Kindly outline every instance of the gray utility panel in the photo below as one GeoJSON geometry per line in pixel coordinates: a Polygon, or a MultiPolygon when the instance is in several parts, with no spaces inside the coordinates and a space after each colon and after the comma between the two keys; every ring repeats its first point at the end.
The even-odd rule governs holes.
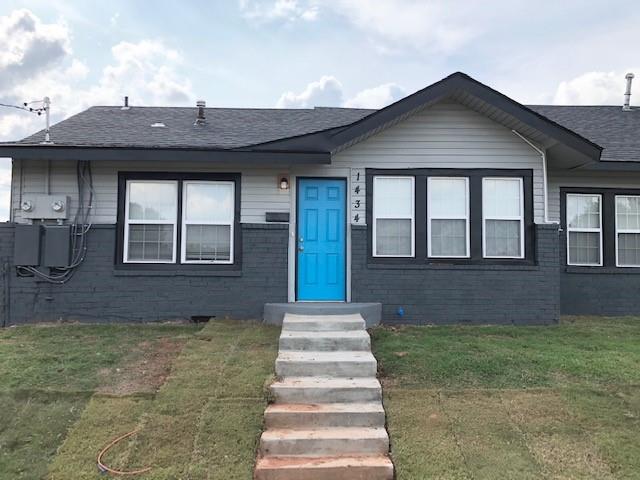
{"type": "Polygon", "coordinates": [[[41,225],[16,225],[15,229],[14,248],[14,264],[17,266],[40,266],[41,225]]]}
{"type": "Polygon", "coordinates": [[[70,244],[71,236],[70,226],[66,225],[48,225],[44,227],[45,231],[44,240],[44,250],[43,267],[64,267],[69,265],[70,259],[70,244]]]}

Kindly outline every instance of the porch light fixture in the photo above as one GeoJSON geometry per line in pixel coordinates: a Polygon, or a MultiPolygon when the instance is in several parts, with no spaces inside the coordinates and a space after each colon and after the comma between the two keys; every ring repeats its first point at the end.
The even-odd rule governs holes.
{"type": "Polygon", "coordinates": [[[289,177],[286,175],[279,175],[279,189],[283,191],[289,190],[289,177]]]}

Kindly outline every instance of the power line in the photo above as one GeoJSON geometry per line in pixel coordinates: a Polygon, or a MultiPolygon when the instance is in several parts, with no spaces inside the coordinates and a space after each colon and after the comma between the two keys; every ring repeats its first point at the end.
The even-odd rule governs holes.
{"type": "MultiPolygon", "coordinates": [[[[0,103],[0,107],[14,108],[19,110],[23,110],[32,113],[36,113],[37,115],[41,115],[43,111],[46,111],[46,107],[37,108],[27,107],[28,103],[24,102],[24,106],[15,105],[0,103]]],[[[34,102],[29,102],[32,103],[36,103],[34,102]]]]}

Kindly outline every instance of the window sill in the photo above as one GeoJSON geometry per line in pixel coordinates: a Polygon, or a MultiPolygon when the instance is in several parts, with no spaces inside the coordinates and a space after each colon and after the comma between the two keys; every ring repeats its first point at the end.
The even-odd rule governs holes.
{"type": "Polygon", "coordinates": [[[154,270],[146,269],[131,269],[113,269],[113,275],[117,277],[155,276],[156,277],[238,277],[242,276],[242,270],[195,270],[165,269],[154,270]]]}
{"type": "Polygon", "coordinates": [[[572,274],[612,274],[623,275],[627,274],[632,275],[636,275],[640,274],[640,267],[609,267],[595,266],[591,267],[587,266],[565,266],[565,272],[572,274]]]}
{"type": "Polygon", "coordinates": [[[442,263],[434,264],[423,264],[409,263],[403,264],[397,263],[393,264],[389,263],[367,263],[367,268],[375,270],[455,270],[468,271],[472,270],[491,271],[535,271],[540,269],[540,267],[531,263],[523,264],[500,264],[486,263],[464,264],[446,264],[442,263]]]}

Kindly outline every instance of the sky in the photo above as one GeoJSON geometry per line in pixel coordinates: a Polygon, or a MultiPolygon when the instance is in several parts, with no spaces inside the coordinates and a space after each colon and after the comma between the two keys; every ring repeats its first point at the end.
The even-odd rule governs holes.
{"type": "MultiPolygon", "coordinates": [[[[514,0],[476,1],[382,0],[302,0],[130,1],[1,0],[0,9],[0,103],[16,105],[50,96],[52,120],[56,122],[93,105],[119,105],[127,94],[132,105],[160,105],[191,106],[200,98],[210,106],[301,108],[317,106],[383,107],[456,71],[462,71],[524,104],[622,104],[626,72],[640,73],[640,9],[631,1],[514,0]]],[[[0,107],[0,141],[17,140],[44,127],[44,118],[20,110],[0,107]]],[[[0,220],[8,219],[10,160],[0,159],[0,220]]]]}

